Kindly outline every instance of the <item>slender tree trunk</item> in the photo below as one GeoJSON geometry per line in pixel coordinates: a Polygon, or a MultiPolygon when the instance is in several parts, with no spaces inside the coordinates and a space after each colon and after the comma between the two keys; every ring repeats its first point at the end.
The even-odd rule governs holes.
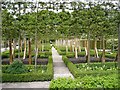
{"type": "Polygon", "coordinates": [[[103,44],[103,48],[102,57],[102,61],[104,64],[105,60],[105,44],[104,35],[103,38],[103,43],[102,41],[103,44]]]}
{"type": "Polygon", "coordinates": [[[72,41],[70,41],[70,52],[72,52],[72,41]]]}
{"type": "Polygon", "coordinates": [[[37,30],[35,33],[35,69],[36,71],[37,64],[37,60],[38,52],[37,39],[37,30]]]}
{"type": "Polygon", "coordinates": [[[87,56],[87,40],[84,41],[85,53],[86,58],[87,56]]]}
{"type": "Polygon", "coordinates": [[[94,45],[95,57],[98,58],[99,57],[98,54],[97,45],[97,41],[95,37],[94,45]]]}
{"type": "Polygon", "coordinates": [[[10,38],[9,42],[9,46],[10,56],[10,65],[13,61],[12,50],[12,40],[10,38]]]}
{"type": "Polygon", "coordinates": [[[26,57],[26,38],[24,38],[24,52],[23,59],[27,58],[26,57]]]}
{"type": "Polygon", "coordinates": [[[29,39],[29,65],[33,64],[32,63],[31,52],[31,39],[29,39]]]}
{"type": "Polygon", "coordinates": [[[75,58],[78,58],[77,46],[77,37],[75,40],[75,58]]]}
{"type": "Polygon", "coordinates": [[[86,56],[87,63],[90,63],[90,30],[88,34],[88,38],[87,49],[87,58],[86,56]]]}
{"type": "Polygon", "coordinates": [[[66,38],[66,54],[68,51],[68,40],[66,38]]]}
{"type": "Polygon", "coordinates": [[[22,38],[20,41],[20,50],[22,54],[22,38]]]}
{"type": "Polygon", "coordinates": [[[13,40],[13,48],[12,52],[13,58],[15,58],[15,54],[16,46],[15,40],[13,40]]]}
{"type": "Polygon", "coordinates": [[[44,42],[42,40],[42,53],[44,50],[44,42]]]}
{"type": "Polygon", "coordinates": [[[20,36],[19,34],[18,45],[18,58],[20,61],[20,36]]]}
{"type": "Polygon", "coordinates": [[[75,52],[74,48],[75,50],[75,44],[73,40],[72,41],[72,52],[75,52]]]}
{"type": "Polygon", "coordinates": [[[78,42],[79,42],[78,46],[79,44],[78,49],[80,53],[81,51],[81,41],[80,38],[78,42]]]}

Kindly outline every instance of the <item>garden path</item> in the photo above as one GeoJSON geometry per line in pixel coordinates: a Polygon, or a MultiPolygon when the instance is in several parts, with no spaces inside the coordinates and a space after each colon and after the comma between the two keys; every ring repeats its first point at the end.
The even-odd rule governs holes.
{"type": "Polygon", "coordinates": [[[59,77],[70,77],[74,78],[72,74],[71,74],[69,70],[64,63],[62,59],[62,56],[58,54],[57,50],[53,47],[52,48],[52,55],[53,59],[54,71],[54,79],[58,78],[59,77]]]}
{"type": "MultiPolygon", "coordinates": [[[[22,82],[8,83],[2,83],[2,87],[3,89],[1,90],[20,90],[21,87],[23,90],[34,90],[35,89],[36,90],[40,89],[38,90],[43,90],[43,88],[46,90],[48,90],[50,83],[50,81],[45,81],[41,82],[37,81],[39,82],[22,82]],[[33,87],[34,89],[32,89],[33,87]]],[[[52,48],[52,55],[53,59],[54,71],[54,79],[55,79],[59,77],[70,77],[75,78],[73,76],[65,65],[62,59],[62,56],[59,55],[57,51],[53,46],[52,48]]]]}

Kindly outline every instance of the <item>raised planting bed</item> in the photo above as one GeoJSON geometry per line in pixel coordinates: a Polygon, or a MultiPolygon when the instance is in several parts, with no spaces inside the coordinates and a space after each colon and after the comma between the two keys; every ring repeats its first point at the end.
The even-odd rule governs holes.
{"type": "Polygon", "coordinates": [[[73,79],[71,78],[59,78],[55,80],[52,80],[50,84],[50,90],[106,90],[110,89],[114,90],[118,90],[119,87],[120,89],[118,82],[118,78],[117,74],[110,74],[112,75],[98,76],[95,77],[91,76],[87,76],[80,78],[73,79]]]}
{"type": "MultiPolygon", "coordinates": [[[[106,75],[114,73],[117,73],[117,69],[113,70],[109,70],[107,71],[105,70],[101,71],[93,70],[89,71],[85,70],[81,70],[81,67],[80,69],[75,65],[77,64],[73,64],[66,56],[63,56],[62,58],[64,62],[69,69],[70,71],[74,76],[75,77],[83,77],[87,75],[98,76],[96,75],[103,76],[101,75],[106,75]]],[[[115,64],[117,67],[117,63],[113,62],[106,62],[107,65],[113,65],[115,68],[115,64]]],[[[99,64],[104,65],[103,63],[98,63],[99,66],[99,64]]],[[[85,65],[86,65],[86,63],[82,64],[85,65]]],[[[92,64],[91,62],[90,66],[92,64]]],[[[80,63],[80,65],[81,65],[81,64],[80,63]]],[[[102,68],[102,67],[101,66],[101,68],[102,68]]],[[[84,69],[84,68],[83,67],[83,69],[84,69]]]]}
{"type": "Polygon", "coordinates": [[[53,61],[51,55],[48,60],[48,64],[46,65],[37,65],[36,70],[35,69],[34,65],[24,65],[24,63],[22,67],[25,67],[25,69],[23,69],[19,66],[22,64],[19,64],[13,65],[11,69],[10,67],[12,66],[9,65],[2,65],[2,82],[23,82],[38,81],[48,81],[52,79],[53,77],[53,61]],[[14,67],[16,68],[13,68],[14,67]]]}

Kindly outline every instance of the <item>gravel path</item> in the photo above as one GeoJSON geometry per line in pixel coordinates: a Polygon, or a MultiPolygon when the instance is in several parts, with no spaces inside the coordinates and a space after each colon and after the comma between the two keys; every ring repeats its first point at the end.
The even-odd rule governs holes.
{"type": "Polygon", "coordinates": [[[62,56],[59,55],[57,51],[53,46],[52,48],[52,55],[53,59],[54,71],[54,79],[58,78],[59,77],[70,77],[74,78],[72,74],[71,74],[69,70],[65,65],[62,59],[62,56]]]}

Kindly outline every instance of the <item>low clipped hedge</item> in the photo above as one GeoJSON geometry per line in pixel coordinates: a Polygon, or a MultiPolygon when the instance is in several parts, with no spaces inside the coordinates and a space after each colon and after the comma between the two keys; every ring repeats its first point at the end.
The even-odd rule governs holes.
{"type": "MultiPolygon", "coordinates": [[[[2,73],[2,82],[23,82],[38,81],[48,81],[52,79],[53,77],[53,63],[52,56],[49,56],[49,58],[47,66],[47,71],[45,73],[37,72],[38,73],[32,72],[20,74],[14,74],[2,73]]],[[[2,68],[4,69],[6,66],[7,65],[3,65],[2,68]]]]}
{"type": "Polygon", "coordinates": [[[117,70],[113,71],[100,71],[102,72],[94,71],[84,71],[84,72],[79,70],[76,66],[76,65],[71,62],[66,56],[63,56],[62,59],[67,67],[68,67],[70,71],[76,79],[76,77],[83,77],[87,75],[98,76],[96,75],[103,76],[101,75],[106,75],[114,73],[117,73],[117,70]]]}
{"type": "Polygon", "coordinates": [[[107,90],[111,89],[114,90],[118,90],[118,88],[120,88],[118,83],[118,79],[117,74],[114,74],[105,76],[98,77],[100,76],[95,77],[91,76],[87,76],[80,78],[73,79],[71,78],[59,78],[55,80],[52,80],[50,84],[50,90],[107,90]]]}

